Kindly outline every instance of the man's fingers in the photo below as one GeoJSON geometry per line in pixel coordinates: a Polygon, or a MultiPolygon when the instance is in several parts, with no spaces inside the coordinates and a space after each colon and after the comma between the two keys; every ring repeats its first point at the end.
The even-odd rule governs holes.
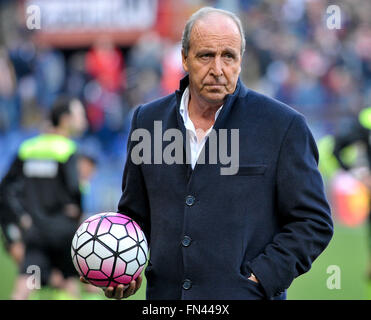
{"type": "Polygon", "coordinates": [[[121,284],[116,287],[109,287],[104,290],[106,298],[110,298],[119,299],[127,298],[132,295],[135,294],[140,287],[142,282],[142,277],[140,276],[135,280],[131,281],[130,284],[125,286],[121,284]]]}
{"type": "Polygon", "coordinates": [[[85,277],[80,276],[80,282],[87,284],[89,284],[89,282],[88,281],[83,278],[85,277]]]}
{"type": "Polygon", "coordinates": [[[134,280],[130,282],[129,286],[125,291],[123,295],[124,298],[128,298],[130,296],[134,294],[136,286],[136,282],[134,280]]]}
{"type": "Polygon", "coordinates": [[[142,282],[142,277],[140,274],[136,280],[136,288],[135,286],[134,294],[138,291],[141,286],[142,282]]]}
{"type": "Polygon", "coordinates": [[[116,299],[120,299],[125,298],[125,290],[124,292],[125,288],[124,285],[118,285],[115,289],[114,298],[116,299]]]}
{"type": "Polygon", "coordinates": [[[111,298],[113,297],[114,289],[113,287],[109,287],[104,290],[105,294],[105,295],[107,298],[111,298]]]}

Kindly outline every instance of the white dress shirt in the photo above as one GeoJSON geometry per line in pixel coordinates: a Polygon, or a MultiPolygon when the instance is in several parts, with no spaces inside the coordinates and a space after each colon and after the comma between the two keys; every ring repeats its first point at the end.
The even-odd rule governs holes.
{"type": "MultiPolygon", "coordinates": [[[[187,87],[183,93],[180,105],[180,114],[182,117],[185,127],[189,134],[190,140],[191,162],[192,170],[195,166],[203,147],[204,147],[207,138],[213,127],[214,126],[210,127],[199,141],[197,135],[197,131],[202,130],[201,128],[196,130],[194,125],[192,121],[189,116],[188,110],[189,100],[189,87],[187,87]]],[[[222,105],[215,114],[215,120],[216,120],[223,106],[222,105]]]]}

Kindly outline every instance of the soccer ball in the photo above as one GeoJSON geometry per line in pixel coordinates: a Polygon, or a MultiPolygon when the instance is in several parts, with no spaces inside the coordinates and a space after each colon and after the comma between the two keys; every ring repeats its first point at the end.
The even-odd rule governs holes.
{"type": "Polygon", "coordinates": [[[73,264],[80,275],[90,283],[96,286],[105,288],[110,286],[115,287],[120,284],[128,285],[131,281],[136,279],[141,273],[147,260],[148,250],[147,241],[143,232],[136,222],[127,216],[119,213],[108,212],[94,215],[90,217],[82,223],[76,232],[72,241],[71,252],[73,264]]]}

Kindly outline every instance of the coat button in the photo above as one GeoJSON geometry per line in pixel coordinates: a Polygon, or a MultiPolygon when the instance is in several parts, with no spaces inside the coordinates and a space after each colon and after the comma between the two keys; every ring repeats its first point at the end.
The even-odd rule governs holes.
{"type": "Polygon", "coordinates": [[[185,235],[182,241],[182,243],[183,247],[187,247],[190,246],[190,245],[192,241],[192,239],[190,237],[186,236],[185,235]]]}
{"type": "Polygon", "coordinates": [[[187,279],[183,281],[183,285],[182,286],[184,290],[189,290],[192,286],[192,284],[191,280],[187,279]]]}
{"type": "Polygon", "coordinates": [[[195,197],[190,195],[186,197],[186,205],[191,206],[195,203],[195,197]]]}

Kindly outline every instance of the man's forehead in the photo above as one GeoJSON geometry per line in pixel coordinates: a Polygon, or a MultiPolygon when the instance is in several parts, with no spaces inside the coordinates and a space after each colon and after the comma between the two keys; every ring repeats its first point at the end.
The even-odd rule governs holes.
{"type": "Polygon", "coordinates": [[[195,22],[191,32],[191,41],[195,41],[200,44],[200,42],[218,40],[230,40],[227,42],[234,42],[239,45],[241,45],[241,37],[239,29],[235,22],[229,17],[225,15],[219,14],[211,14],[207,16],[202,18],[195,22]]]}

